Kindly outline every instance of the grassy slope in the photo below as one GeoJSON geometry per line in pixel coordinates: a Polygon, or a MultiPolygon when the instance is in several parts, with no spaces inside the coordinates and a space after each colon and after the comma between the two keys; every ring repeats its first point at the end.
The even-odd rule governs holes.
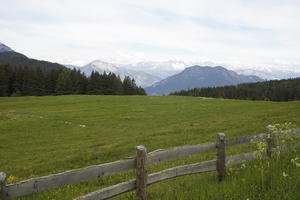
{"type": "MultiPolygon", "coordinates": [[[[34,97],[0,98],[0,170],[15,176],[20,180],[63,171],[70,169],[117,160],[124,157],[134,155],[134,147],[142,143],[151,151],[156,149],[187,144],[192,144],[213,141],[217,132],[226,132],[227,138],[264,132],[266,125],[285,122],[292,122],[300,127],[300,102],[274,102],[246,101],[215,99],[205,99],[189,97],[102,96],[59,96],[55,97],[34,97]]],[[[134,176],[134,172],[65,187],[61,189],[48,191],[35,195],[30,196],[26,199],[70,199],[80,195],[134,176]]],[[[162,192],[171,197],[175,190],[178,197],[186,195],[177,188],[196,180],[209,178],[210,174],[183,177],[150,186],[150,195],[155,199],[159,198],[154,195],[162,192]]],[[[214,158],[214,152],[203,155],[198,155],[152,167],[150,172],[176,165],[214,158]]],[[[230,153],[249,151],[251,147],[247,145],[239,148],[229,149],[230,153]]],[[[130,193],[117,198],[126,199],[134,195],[130,193]]]]}

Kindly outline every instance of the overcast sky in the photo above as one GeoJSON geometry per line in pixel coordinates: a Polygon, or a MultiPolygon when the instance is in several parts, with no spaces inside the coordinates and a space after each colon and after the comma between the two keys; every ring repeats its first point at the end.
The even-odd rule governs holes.
{"type": "Polygon", "coordinates": [[[61,0],[0,0],[0,41],[13,49],[30,57],[63,63],[82,65],[95,59],[102,59],[107,61],[124,62],[132,62],[150,60],[159,61],[172,59],[190,61],[209,61],[217,63],[223,63],[238,67],[267,67],[296,69],[300,70],[300,0],[238,0],[234,1],[194,0],[61,0]]]}

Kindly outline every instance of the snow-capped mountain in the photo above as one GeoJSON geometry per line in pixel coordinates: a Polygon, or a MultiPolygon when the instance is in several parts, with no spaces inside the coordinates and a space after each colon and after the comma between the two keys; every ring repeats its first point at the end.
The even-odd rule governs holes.
{"type": "Polygon", "coordinates": [[[178,73],[187,67],[190,66],[189,64],[183,61],[169,60],[171,61],[161,62],[149,61],[134,63],[135,64],[123,65],[127,68],[135,70],[139,70],[144,71],[150,74],[161,77],[161,78],[165,78],[167,77],[178,73]]]}
{"type": "Polygon", "coordinates": [[[0,53],[5,52],[14,51],[9,47],[0,42],[0,53]]]}
{"type": "Polygon", "coordinates": [[[127,68],[135,70],[144,71],[150,74],[161,77],[162,78],[166,78],[173,75],[178,73],[185,69],[185,68],[196,65],[207,66],[215,66],[216,64],[212,62],[189,62],[178,60],[170,60],[168,61],[150,61],[138,62],[133,64],[123,65],[127,68]]]}
{"type": "Polygon", "coordinates": [[[96,60],[84,66],[80,67],[72,65],[64,65],[67,67],[71,69],[75,68],[83,72],[88,76],[94,71],[96,71],[100,73],[105,73],[103,72],[110,73],[108,72],[116,73],[114,74],[121,76],[119,77],[124,80],[125,76],[128,76],[135,79],[137,85],[142,87],[146,87],[151,85],[161,80],[161,78],[142,71],[138,71],[126,68],[121,65],[115,65],[117,64],[108,63],[100,60],[96,60]]]}
{"type": "Polygon", "coordinates": [[[113,64],[101,61],[102,60],[96,60],[92,62],[85,65],[81,67],[76,67],[74,68],[78,69],[83,72],[88,76],[94,71],[101,73],[107,72],[107,73],[111,72],[117,74],[118,70],[118,68],[113,64]]]}
{"type": "Polygon", "coordinates": [[[278,79],[278,80],[282,79],[295,78],[300,77],[300,71],[281,70],[270,70],[264,69],[266,70],[247,69],[241,69],[239,70],[235,70],[237,73],[245,75],[254,75],[260,77],[264,79],[271,80],[278,79]]]}

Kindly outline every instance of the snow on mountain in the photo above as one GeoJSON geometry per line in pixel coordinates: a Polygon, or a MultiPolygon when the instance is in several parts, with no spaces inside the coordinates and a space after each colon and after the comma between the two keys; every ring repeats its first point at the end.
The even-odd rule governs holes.
{"type": "Polygon", "coordinates": [[[264,79],[270,80],[294,78],[300,77],[300,71],[281,70],[265,70],[247,69],[238,69],[240,70],[235,70],[237,73],[245,75],[254,75],[260,77],[264,79]]]}
{"type": "Polygon", "coordinates": [[[212,66],[216,65],[215,63],[211,62],[189,62],[178,60],[171,60],[167,61],[149,61],[139,62],[132,64],[124,65],[125,67],[130,69],[144,71],[153,75],[158,76],[162,78],[166,78],[173,75],[178,73],[185,69],[185,68],[196,65],[208,66],[212,66]]]}
{"type": "Polygon", "coordinates": [[[13,51],[10,47],[7,46],[0,42],[0,53],[4,52],[13,51]]]}
{"type": "Polygon", "coordinates": [[[114,73],[118,72],[119,68],[117,68],[114,64],[108,63],[100,60],[96,60],[86,65],[86,67],[93,68],[93,69],[95,68],[99,70],[99,72],[104,72],[104,71],[108,72],[112,72],[114,73]]]}
{"type": "Polygon", "coordinates": [[[115,73],[115,74],[120,76],[121,79],[124,79],[126,75],[127,76],[134,78],[137,85],[142,87],[146,87],[151,85],[161,80],[161,78],[142,71],[139,71],[126,68],[121,65],[115,65],[117,64],[108,63],[100,60],[96,60],[86,65],[81,67],[70,65],[64,65],[67,67],[71,69],[75,68],[86,74],[88,76],[94,71],[96,71],[100,73],[104,73],[104,72],[108,73],[110,72],[115,73]]]}
{"type": "Polygon", "coordinates": [[[260,77],[264,79],[270,80],[277,79],[283,79],[300,77],[300,72],[299,65],[295,66],[289,65],[269,67],[253,67],[249,68],[232,66],[227,64],[216,63],[208,61],[206,62],[189,62],[177,60],[171,60],[167,61],[150,61],[138,62],[133,64],[121,65],[127,68],[135,70],[144,71],[153,75],[158,76],[162,78],[166,78],[176,74],[188,67],[196,65],[203,66],[216,66],[221,65],[226,67],[240,74],[245,75],[252,75],[260,77]]]}
{"type": "Polygon", "coordinates": [[[144,71],[153,75],[158,76],[162,78],[166,78],[167,77],[175,74],[178,73],[184,69],[189,66],[189,64],[182,61],[170,60],[171,61],[161,62],[152,61],[138,62],[133,64],[125,65],[123,65],[127,68],[135,70],[139,70],[144,71]]]}

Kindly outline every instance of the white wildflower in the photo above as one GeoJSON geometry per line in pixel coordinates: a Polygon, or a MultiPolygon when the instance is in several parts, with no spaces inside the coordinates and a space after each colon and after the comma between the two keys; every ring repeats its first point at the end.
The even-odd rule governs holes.
{"type": "Polygon", "coordinates": [[[287,177],[289,175],[287,173],[283,172],[283,177],[287,177]]]}
{"type": "Polygon", "coordinates": [[[79,124],[81,125],[78,126],[85,128],[87,126],[85,125],[79,124]]]}
{"type": "Polygon", "coordinates": [[[298,157],[293,158],[295,159],[291,159],[291,163],[296,165],[296,167],[300,167],[300,163],[295,162],[298,160],[298,157]]]}
{"type": "Polygon", "coordinates": [[[268,130],[269,129],[272,129],[276,127],[273,125],[267,125],[268,130]]]}

